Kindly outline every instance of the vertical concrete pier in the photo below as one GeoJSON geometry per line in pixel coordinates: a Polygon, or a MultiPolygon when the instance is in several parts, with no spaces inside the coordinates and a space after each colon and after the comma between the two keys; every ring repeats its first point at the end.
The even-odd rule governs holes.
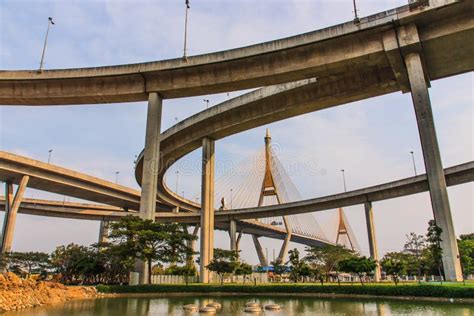
{"type": "Polygon", "coordinates": [[[15,195],[13,192],[13,185],[10,181],[5,183],[5,200],[5,214],[3,226],[2,235],[1,253],[6,253],[11,252],[17,213],[19,208],[25,191],[29,180],[29,176],[23,176],[19,184],[15,195]]]}
{"type": "MultiPolygon", "coordinates": [[[[189,266],[193,266],[194,264],[194,254],[189,256],[186,259],[186,265],[189,266]]],[[[192,241],[188,241],[187,245],[193,252],[195,251],[196,241],[197,240],[190,240],[192,241]]],[[[192,235],[194,237],[196,237],[198,233],[199,229],[199,225],[196,225],[193,230],[192,235]]]]}
{"type": "Polygon", "coordinates": [[[234,220],[230,220],[229,225],[230,225],[229,229],[230,245],[230,250],[236,252],[234,251],[238,251],[237,248],[237,230],[236,221],[234,220]]]}
{"type": "Polygon", "coordinates": [[[200,255],[200,283],[209,283],[210,279],[210,275],[208,270],[206,267],[213,258],[214,242],[214,166],[215,162],[214,153],[215,144],[213,139],[205,137],[202,142],[202,176],[201,199],[201,232],[200,255]]]}
{"type": "Polygon", "coordinates": [[[99,235],[98,242],[101,243],[108,242],[108,239],[110,222],[105,220],[103,220],[100,222],[99,235]]]}
{"type": "Polygon", "coordinates": [[[429,185],[432,206],[435,220],[437,224],[442,230],[441,238],[442,238],[441,246],[443,250],[443,263],[445,276],[448,281],[462,281],[462,276],[459,255],[452,217],[450,207],[437,137],[435,127],[427,84],[420,54],[416,52],[407,54],[404,58],[410,84],[412,98],[416,115],[426,171],[429,185]]]}
{"type": "Polygon", "coordinates": [[[282,263],[284,263],[288,250],[289,244],[291,240],[292,235],[292,231],[291,226],[286,216],[281,217],[283,218],[284,223],[287,234],[285,237],[284,241],[280,250],[279,256],[278,257],[278,261],[282,263]]]}
{"type": "MultiPolygon", "coordinates": [[[[145,144],[143,164],[142,183],[139,214],[140,218],[154,220],[155,216],[156,204],[158,173],[160,165],[160,136],[162,109],[162,99],[157,92],[150,92],[148,96],[148,105],[146,129],[145,144]]],[[[148,281],[148,271],[145,262],[139,261],[136,264],[136,272],[139,272],[139,284],[146,284],[148,281]]]]}
{"type": "Polygon", "coordinates": [[[259,238],[258,236],[254,235],[252,235],[252,237],[257,253],[260,263],[261,266],[268,266],[268,262],[262,247],[258,238],[259,238]]]}
{"type": "Polygon", "coordinates": [[[376,237],[375,232],[375,227],[373,215],[373,210],[371,201],[364,204],[368,238],[370,255],[371,259],[375,260],[377,265],[374,272],[374,276],[375,282],[379,282],[381,278],[381,271],[378,254],[378,249],[376,237]]]}

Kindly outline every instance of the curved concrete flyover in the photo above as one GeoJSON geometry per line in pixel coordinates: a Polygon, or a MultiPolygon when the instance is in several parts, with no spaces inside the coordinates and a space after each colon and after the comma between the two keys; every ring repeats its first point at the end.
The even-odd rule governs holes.
{"type": "Polygon", "coordinates": [[[255,88],[314,77],[327,79],[347,73],[359,73],[371,68],[376,71],[393,68],[392,77],[397,79],[399,90],[408,91],[406,76],[398,54],[413,50],[422,50],[428,78],[433,80],[472,70],[474,49],[471,45],[466,45],[474,36],[474,28],[472,18],[472,0],[461,1],[453,0],[429,1],[429,5],[412,8],[407,5],[360,19],[360,23],[350,22],[295,36],[236,49],[190,57],[185,60],[176,59],[136,64],[103,67],[37,71],[0,71],[0,105],[55,105],[109,103],[139,101],[147,100],[149,92],[159,92],[162,98],[176,98],[255,88]],[[410,25],[416,25],[419,35],[414,37],[404,30],[410,25]]]}
{"type": "MultiPolygon", "coordinates": [[[[124,209],[138,210],[140,202],[140,191],[95,177],[69,169],[46,163],[36,160],[2,151],[0,151],[0,181],[11,182],[15,184],[19,183],[22,177],[26,175],[30,177],[28,187],[36,189],[86,200],[114,206],[124,209]]],[[[157,203],[157,208],[164,211],[168,210],[171,211],[171,208],[161,203],[157,203]]]]}
{"type": "MultiPolygon", "coordinates": [[[[70,202],[66,202],[35,199],[23,199],[18,212],[22,214],[62,218],[103,221],[116,221],[125,216],[131,215],[138,216],[138,212],[134,211],[126,211],[122,208],[104,205],[70,202]]],[[[264,224],[253,220],[248,221],[242,220],[238,220],[236,224],[237,231],[242,233],[255,235],[275,239],[284,240],[287,234],[286,230],[282,228],[264,224]]],[[[290,241],[310,246],[319,246],[333,243],[317,237],[293,233],[290,241]]],[[[229,231],[229,222],[221,221],[216,224],[215,228],[224,231],[229,231]]],[[[5,211],[5,198],[0,196],[0,211],[5,211]]],[[[196,216],[194,222],[188,224],[192,225],[199,224],[199,216],[196,216]]],[[[160,220],[160,214],[155,219],[160,220]]]]}
{"type": "MultiPolygon", "coordinates": [[[[216,223],[222,221],[251,219],[298,214],[321,211],[362,204],[366,202],[373,202],[405,196],[423,192],[429,191],[427,176],[424,174],[418,176],[347,192],[333,195],[283,204],[260,207],[215,212],[215,219],[216,223]]],[[[448,186],[457,185],[474,181],[474,161],[451,167],[445,169],[445,177],[448,186]]],[[[194,223],[199,221],[199,214],[185,213],[172,214],[168,213],[157,213],[157,218],[161,221],[173,222],[194,223]]]]}
{"type": "MultiPolygon", "coordinates": [[[[308,212],[314,212],[350,206],[400,197],[429,191],[426,174],[413,177],[338,194],[284,204],[227,211],[216,211],[215,216],[216,224],[228,224],[229,220],[235,219],[241,221],[274,216],[293,215],[308,212]]],[[[45,216],[95,220],[117,220],[126,215],[139,215],[135,210],[127,212],[117,207],[101,205],[28,199],[24,199],[20,207],[19,213],[45,216]]],[[[445,175],[448,187],[474,181],[474,161],[451,167],[445,169],[445,175]]],[[[200,220],[200,214],[194,213],[180,213],[159,212],[155,215],[157,221],[168,222],[177,222],[191,224],[198,224],[200,220]]],[[[252,221],[252,225],[258,225],[259,227],[268,226],[262,223],[252,221]]],[[[0,199],[0,210],[4,211],[4,199],[0,199]]],[[[277,232],[278,227],[271,227],[277,232]]],[[[283,229],[279,229],[285,233],[283,229]]]]}
{"type": "MultiPolygon", "coordinates": [[[[104,205],[31,199],[23,199],[20,205],[19,213],[55,217],[95,220],[116,220],[127,215],[138,215],[140,192],[130,188],[69,169],[5,152],[0,151],[0,181],[18,184],[24,176],[29,176],[28,187],[54,193],[105,204],[104,205]]],[[[255,222],[237,221],[237,228],[246,232],[269,238],[284,239],[286,232],[280,228],[255,222]]],[[[306,245],[318,245],[331,243],[320,238],[295,234],[291,241],[300,242],[306,245]]],[[[172,211],[172,208],[157,202],[157,207],[161,214],[172,211]]],[[[216,228],[229,231],[229,222],[220,222],[216,228]]],[[[5,210],[5,199],[0,200],[0,210],[5,210]]]]}

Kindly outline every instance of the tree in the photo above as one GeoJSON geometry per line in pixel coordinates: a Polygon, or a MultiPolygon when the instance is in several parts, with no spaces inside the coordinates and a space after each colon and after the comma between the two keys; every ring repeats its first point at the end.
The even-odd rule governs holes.
{"type": "Polygon", "coordinates": [[[214,257],[212,261],[206,266],[209,270],[218,273],[222,285],[223,283],[225,275],[234,272],[238,266],[237,257],[238,256],[235,251],[227,250],[216,248],[214,251],[214,257]]]}
{"type": "Polygon", "coordinates": [[[387,274],[392,275],[395,285],[398,285],[399,278],[402,274],[406,273],[407,261],[407,255],[402,253],[394,252],[390,252],[392,253],[387,253],[381,261],[382,268],[387,274]]]}
{"type": "Polygon", "coordinates": [[[474,273],[474,234],[470,233],[472,234],[466,235],[461,235],[458,241],[458,246],[460,255],[460,259],[463,273],[463,279],[465,280],[469,274],[474,273]]]}
{"type": "Polygon", "coordinates": [[[309,275],[310,273],[309,268],[304,261],[300,259],[299,251],[295,247],[295,249],[289,251],[289,259],[287,263],[289,263],[291,268],[290,277],[295,283],[297,283],[299,278],[304,275],[309,275]]]}
{"type": "Polygon", "coordinates": [[[340,272],[341,271],[349,273],[353,273],[357,274],[362,285],[363,285],[363,277],[373,272],[376,267],[376,262],[373,260],[364,256],[362,257],[357,257],[353,256],[353,257],[347,259],[341,260],[338,264],[340,272]]]}
{"type": "Polygon", "coordinates": [[[7,254],[8,260],[10,265],[18,267],[27,271],[27,278],[32,273],[40,273],[48,267],[49,261],[49,256],[47,253],[39,252],[12,252],[7,254]]]}
{"type": "Polygon", "coordinates": [[[280,259],[275,259],[277,260],[273,261],[270,263],[273,267],[273,274],[280,277],[283,274],[287,271],[287,268],[280,259]]]}
{"type": "Polygon", "coordinates": [[[308,254],[304,259],[314,268],[319,268],[326,277],[326,282],[328,282],[330,273],[337,270],[337,266],[339,262],[345,259],[352,257],[354,254],[354,252],[340,245],[326,245],[322,247],[317,247],[305,248],[308,254]]]}
{"type": "Polygon", "coordinates": [[[55,249],[51,255],[51,263],[52,267],[55,271],[61,275],[60,281],[67,284],[73,282],[79,282],[81,279],[81,275],[83,271],[80,268],[81,261],[85,260],[91,255],[87,247],[78,245],[72,243],[66,246],[60,246],[55,249]]]}
{"type": "Polygon", "coordinates": [[[253,272],[252,266],[244,262],[240,262],[236,268],[234,272],[237,275],[243,275],[244,277],[244,284],[246,280],[246,276],[252,274],[253,272]]]}
{"type": "Polygon", "coordinates": [[[431,259],[434,265],[437,269],[442,281],[443,276],[442,271],[442,255],[443,251],[441,247],[441,243],[442,241],[441,237],[442,229],[437,225],[435,220],[430,220],[428,224],[429,224],[428,229],[426,236],[427,241],[431,259]]]}
{"type": "Polygon", "coordinates": [[[195,239],[182,225],[174,223],[158,223],[151,220],[145,220],[132,216],[127,216],[120,221],[112,224],[112,231],[109,237],[113,240],[112,241],[132,258],[142,260],[148,263],[148,283],[151,284],[152,270],[153,262],[170,263],[178,263],[183,262],[188,255],[194,253],[188,246],[188,242],[195,239]]]}
{"type": "Polygon", "coordinates": [[[181,275],[185,277],[185,281],[186,285],[188,285],[190,276],[195,276],[197,272],[197,271],[194,265],[189,265],[187,264],[183,266],[172,265],[167,268],[164,272],[164,274],[175,275],[181,275]]]}
{"type": "MultiPolygon", "coordinates": [[[[413,255],[413,260],[409,263],[413,263],[409,266],[415,268],[417,272],[418,279],[421,280],[421,276],[423,268],[423,264],[422,257],[423,252],[426,247],[426,240],[423,235],[418,235],[413,232],[408,235],[406,235],[407,241],[404,246],[404,249],[408,251],[413,255]]],[[[408,269],[410,273],[412,269],[408,269]]]]}

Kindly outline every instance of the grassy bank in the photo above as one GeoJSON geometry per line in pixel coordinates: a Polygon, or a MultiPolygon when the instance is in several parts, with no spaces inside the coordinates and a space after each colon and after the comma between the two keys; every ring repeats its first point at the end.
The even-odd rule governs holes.
{"type": "Polygon", "coordinates": [[[324,285],[324,286],[313,284],[279,284],[253,285],[241,285],[233,284],[219,285],[197,284],[191,284],[189,285],[146,285],[124,286],[114,286],[100,285],[96,287],[98,291],[104,293],[182,293],[186,292],[197,293],[209,293],[213,292],[230,293],[286,293],[290,294],[299,293],[350,294],[381,296],[399,296],[457,298],[474,298],[474,286],[470,285],[455,284],[441,285],[399,285],[397,286],[385,284],[363,285],[324,285]]]}

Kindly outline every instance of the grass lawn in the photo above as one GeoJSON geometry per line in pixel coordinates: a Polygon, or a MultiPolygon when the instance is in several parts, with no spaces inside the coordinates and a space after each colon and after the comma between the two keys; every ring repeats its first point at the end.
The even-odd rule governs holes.
{"type": "Polygon", "coordinates": [[[428,284],[412,282],[414,283],[400,284],[396,286],[392,283],[374,284],[367,284],[363,285],[359,284],[341,283],[341,285],[333,284],[326,284],[322,286],[318,283],[302,283],[264,284],[260,285],[228,284],[221,285],[215,284],[202,284],[174,285],[170,284],[154,285],[114,286],[102,285],[97,286],[98,292],[109,293],[209,293],[219,292],[226,293],[285,293],[289,294],[300,293],[351,294],[382,296],[402,296],[425,297],[460,298],[474,298],[474,283],[466,283],[466,285],[458,283],[428,284]]]}

